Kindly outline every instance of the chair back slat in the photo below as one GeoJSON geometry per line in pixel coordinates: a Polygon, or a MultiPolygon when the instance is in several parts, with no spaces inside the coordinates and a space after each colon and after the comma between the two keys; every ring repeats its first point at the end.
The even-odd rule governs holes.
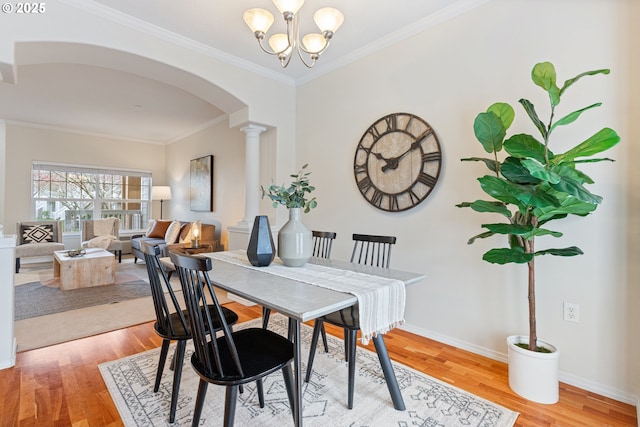
{"type": "Polygon", "coordinates": [[[168,274],[160,261],[160,248],[156,245],[151,245],[145,242],[141,242],[141,249],[144,254],[154,307],[158,332],[162,334],[175,336],[179,330],[185,331],[189,331],[188,323],[182,312],[178,299],[170,284],[168,274]],[[170,315],[175,312],[181,325],[176,325],[175,318],[170,315]],[[166,299],[165,288],[169,296],[171,305],[166,299]]]}
{"type": "Polygon", "coordinates": [[[380,267],[389,268],[391,256],[391,248],[396,242],[396,236],[381,236],[373,235],[353,234],[354,245],[350,261],[360,264],[380,267]]]}
{"type": "Polygon", "coordinates": [[[312,231],[313,239],[313,251],[312,255],[315,257],[326,258],[330,258],[332,247],[333,240],[336,238],[336,233],[334,232],[312,231]]]}
{"type": "Polygon", "coordinates": [[[211,258],[183,255],[171,252],[170,256],[179,276],[185,300],[190,323],[195,357],[208,376],[215,378],[223,378],[231,373],[236,372],[242,375],[242,368],[239,357],[230,328],[226,320],[208,273],[212,268],[211,258]],[[233,365],[225,365],[224,361],[229,359],[222,356],[220,344],[216,338],[216,330],[223,334],[226,345],[225,351],[229,352],[233,365]],[[215,312],[211,313],[207,306],[215,306],[215,312]],[[218,319],[212,318],[214,314],[218,319]]]}

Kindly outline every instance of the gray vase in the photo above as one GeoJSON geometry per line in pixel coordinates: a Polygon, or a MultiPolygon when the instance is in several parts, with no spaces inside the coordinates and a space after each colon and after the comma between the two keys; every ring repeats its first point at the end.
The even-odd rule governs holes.
{"type": "Polygon", "coordinates": [[[278,255],[285,265],[291,267],[297,267],[302,266],[312,257],[312,233],[304,224],[301,220],[302,212],[302,208],[289,208],[289,220],[280,230],[278,234],[278,255]]]}

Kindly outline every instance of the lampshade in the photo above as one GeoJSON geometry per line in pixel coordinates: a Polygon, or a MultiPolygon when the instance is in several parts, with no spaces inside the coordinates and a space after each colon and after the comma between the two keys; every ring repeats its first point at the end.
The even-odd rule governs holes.
{"type": "Polygon", "coordinates": [[[153,186],[152,189],[151,196],[152,200],[171,200],[172,196],[171,194],[171,190],[170,186],[153,186]]]}
{"type": "Polygon", "coordinates": [[[248,9],[243,15],[243,19],[252,32],[260,32],[265,33],[269,30],[272,25],[274,21],[274,16],[268,11],[264,9],[258,8],[248,9]]]}
{"type": "Polygon", "coordinates": [[[298,11],[303,5],[305,0],[273,0],[274,5],[276,6],[281,13],[290,12],[295,15],[298,11]]]}
{"type": "Polygon", "coordinates": [[[344,15],[338,10],[334,8],[329,7],[325,7],[317,10],[314,14],[314,21],[319,28],[322,32],[329,31],[335,33],[344,21],[344,15]]]}
{"type": "Polygon", "coordinates": [[[271,48],[276,52],[281,52],[290,47],[288,39],[286,34],[278,33],[273,35],[269,38],[268,42],[271,48]]]}
{"type": "Polygon", "coordinates": [[[321,51],[325,48],[326,42],[325,38],[320,34],[316,33],[312,33],[304,36],[302,40],[302,45],[303,43],[304,48],[307,52],[316,53],[321,51]]]}

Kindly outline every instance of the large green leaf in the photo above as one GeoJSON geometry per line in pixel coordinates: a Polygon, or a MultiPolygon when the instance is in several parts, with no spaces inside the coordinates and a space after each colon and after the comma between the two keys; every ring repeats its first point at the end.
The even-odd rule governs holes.
{"type": "Polygon", "coordinates": [[[602,200],[602,196],[594,195],[581,185],[581,183],[573,179],[567,177],[563,177],[559,183],[549,185],[556,190],[573,196],[586,203],[595,204],[599,204],[602,200]]]}
{"type": "Polygon", "coordinates": [[[471,244],[474,243],[475,240],[481,238],[486,238],[494,235],[494,233],[488,231],[479,234],[473,237],[468,240],[467,244],[471,244]]]}
{"type": "Polygon", "coordinates": [[[484,162],[488,169],[489,169],[493,172],[496,172],[496,161],[493,159],[474,157],[470,157],[472,158],[464,158],[460,160],[463,161],[477,161],[484,162]]]}
{"type": "Polygon", "coordinates": [[[533,192],[529,204],[534,207],[560,206],[561,204],[555,195],[555,193],[552,193],[545,189],[541,186],[537,186],[533,192]]]}
{"type": "Polygon", "coordinates": [[[509,181],[519,184],[526,184],[535,185],[541,181],[537,178],[533,177],[527,168],[522,165],[521,160],[513,157],[507,157],[500,168],[500,173],[509,181]]]}
{"type": "Polygon", "coordinates": [[[550,129],[550,133],[556,126],[566,125],[573,122],[584,112],[590,109],[598,107],[602,105],[602,103],[596,103],[582,109],[573,112],[560,119],[553,124],[550,129]]]}
{"type": "Polygon", "coordinates": [[[548,249],[536,252],[535,255],[538,256],[543,255],[566,256],[566,257],[571,256],[582,255],[583,251],[579,248],[575,246],[559,249],[548,249]]]}
{"type": "Polygon", "coordinates": [[[552,163],[558,164],[576,159],[580,157],[588,157],[607,150],[616,145],[620,140],[620,138],[614,130],[609,128],[604,128],[580,144],[566,152],[555,156],[552,163]]]}
{"type": "Polygon", "coordinates": [[[502,150],[503,141],[506,135],[506,130],[501,119],[493,112],[479,113],[474,122],[474,133],[476,137],[481,143],[486,151],[490,153],[498,152],[502,150]]]}
{"type": "Polygon", "coordinates": [[[533,159],[522,159],[521,163],[528,171],[532,176],[541,180],[546,181],[550,183],[558,183],[561,178],[556,174],[552,171],[546,169],[543,164],[533,159]]]}
{"type": "Polygon", "coordinates": [[[492,112],[496,114],[501,120],[506,131],[510,127],[515,117],[515,113],[514,109],[510,105],[506,103],[499,102],[491,105],[487,110],[487,112],[492,112]]]}
{"type": "Polygon", "coordinates": [[[514,204],[521,212],[525,212],[532,196],[533,190],[531,186],[518,185],[501,178],[490,176],[484,176],[478,179],[483,190],[492,197],[502,202],[509,204],[514,204]]]}
{"type": "MultiPolygon", "coordinates": [[[[504,149],[512,156],[518,158],[533,158],[542,163],[546,163],[545,154],[545,146],[529,134],[516,134],[507,139],[504,143],[504,149]]],[[[553,158],[553,154],[550,150],[548,153],[549,158],[553,158]]]]}
{"type": "Polygon", "coordinates": [[[483,255],[483,260],[488,262],[497,264],[518,263],[527,263],[533,259],[533,254],[528,254],[520,247],[515,247],[513,248],[499,248],[490,250],[483,255]]]}
{"type": "Polygon", "coordinates": [[[565,217],[568,215],[584,216],[592,212],[597,208],[597,204],[586,203],[576,198],[562,193],[555,195],[560,198],[560,206],[556,206],[536,207],[532,213],[539,218],[539,224],[543,223],[555,217],[565,217]]]}
{"type": "Polygon", "coordinates": [[[600,70],[596,70],[584,72],[579,74],[575,77],[567,80],[564,82],[563,86],[560,90],[560,95],[562,95],[567,89],[581,78],[585,76],[588,76],[600,74],[605,74],[605,75],[610,73],[610,69],[598,69],[600,70]]]}
{"type": "Polygon", "coordinates": [[[524,108],[533,123],[539,131],[543,138],[546,140],[548,133],[545,125],[539,118],[536,112],[533,104],[529,101],[523,98],[519,100],[519,101],[524,108]]]}
{"type": "Polygon", "coordinates": [[[562,233],[546,229],[538,228],[528,225],[498,223],[494,224],[482,224],[482,227],[486,228],[493,233],[497,234],[518,235],[527,240],[529,240],[534,237],[547,235],[551,235],[554,237],[561,237],[562,233]]]}
{"type": "Polygon", "coordinates": [[[506,217],[507,218],[511,218],[511,212],[507,209],[503,203],[499,202],[487,201],[481,200],[477,200],[471,203],[466,202],[456,205],[458,207],[469,207],[475,211],[478,212],[493,213],[497,213],[506,217]]]}
{"type": "Polygon", "coordinates": [[[535,65],[531,74],[533,82],[548,92],[552,106],[558,105],[560,101],[560,90],[556,83],[556,72],[554,66],[549,62],[543,62],[535,65]]]}

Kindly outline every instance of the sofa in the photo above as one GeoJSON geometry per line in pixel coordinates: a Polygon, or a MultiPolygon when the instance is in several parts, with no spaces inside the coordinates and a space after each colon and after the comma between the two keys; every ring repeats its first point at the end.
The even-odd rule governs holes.
{"type": "Polygon", "coordinates": [[[21,258],[30,257],[52,256],[54,251],[60,251],[65,249],[62,239],[62,221],[22,221],[16,223],[16,230],[18,237],[15,252],[15,272],[19,273],[21,258]]]}
{"type": "MultiPolygon", "coordinates": [[[[134,257],[134,264],[139,259],[144,260],[144,255],[141,249],[141,242],[144,241],[149,244],[159,246],[161,253],[161,257],[168,257],[168,246],[182,245],[184,247],[190,247],[193,239],[193,223],[189,222],[173,220],[152,220],[145,234],[131,236],[131,250],[134,257]]],[[[200,224],[200,244],[205,245],[210,245],[212,251],[218,250],[215,225],[209,224],[200,224]]]]}

